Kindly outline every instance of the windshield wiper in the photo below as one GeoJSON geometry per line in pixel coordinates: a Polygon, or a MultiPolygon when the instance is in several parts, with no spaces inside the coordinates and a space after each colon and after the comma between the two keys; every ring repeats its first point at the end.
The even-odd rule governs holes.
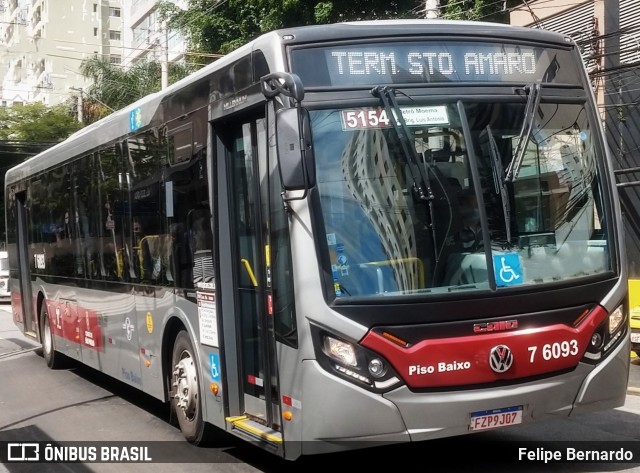
{"type": "Polygon", "coordinates": [[[527,145],[532,131],[535,114],[539,106],[541,94],[541,84],[537,82],[525,87],[524,89],[528,96],[522,127],[513,157],[506,171],[505,182],[514,182],[517,178],[526,150],[527,145]]]}
{"type": "Polygon", "coordinates": [[[416,176],[416,168],[420,173],[417,157],[411,144],[411,135],[395,98],[395,89],[385,86],[376,86],[371,90],[372,95],[381,99],[385,110],[393,126],[400,141],[404,157],[410,173],[413,182],[412,188],[419,201],[430,201],[434,199],[434,196],[429,185],[428,176],[426,178],[426,191],[422,185],[424,183],[419,182],[416,176]]]}
{"type": "Polygon", "coordinates": [[[393,88],[386,86],[376,86],[371,90],[371,94],[381,100],[384,108],[400,141],[403,153],[412,181],[412,191],[415,199],[428,205],[429,220],[428,227],[430,227],[434,244],[435,258],[435,264],[437,265],[439,257],[437,246],[436,228],[434,215],[434,201],[435,197],[431,187],[427,169],[423,172],[419,165],[417,155],[411,142],[411,134],[407,126],[395,96],[396,92],[393,88]],[[418,180],[417,175],[421,175],[421,181],[418,180]]]}
{"type": "Polygon", "coordinates": [[[493,179],[495,192],[500,195],[502,203],[504,223],[505,223],[507,243],[511,244],[511,230],[510,226],[511,218],[511,214],[508,189],[506,184],[506,180],[502,179],[503,173],[503,169],[500,152],[489,125],[487,125],[486,130],[488,138],[488,142],[491,159],[493,179]]]}

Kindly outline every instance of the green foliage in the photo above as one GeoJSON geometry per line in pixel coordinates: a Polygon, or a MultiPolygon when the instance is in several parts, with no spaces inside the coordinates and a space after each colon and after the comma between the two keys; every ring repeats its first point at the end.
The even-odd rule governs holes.
{"type": "MultiPolygon", "coordinates": [[[[425,14],[425,0],[351,0],[347,1],[315,0],[188,0],[188,9],[182,10],[168,0],[162,0],[159,9],[161,18],[167,20],[169,27],[182,33],[186,39],[191,50],[203,53],[225,54],[263,33],[277,29],[297,26],[363,20],[377,20],[399,18],[423,18],[425,14]]],[[[497,1],[493,0],[441,0],[441,17],[448,19],[478,20],[508,22],[508,14],[504,7],[518,3],[518,0],[497,1]]],[[[205,59],[199,59],[200,65],[209,61],[205,59]]]]}
{"type": "Polygon", "coordinates": [[[505,23],[509,23],[509,8],[521,4],[521,0],[441,0],[441,17],[446,19],[459,20],[484,21],[505,23]]]}
{"type": "Polygon", "coordinates": [[[19,106],[15,105],[10,107],[0,107],[0,139],[7,140],[42,142],[52,142],[61,141],[80,128],[81,124],[77,122],[76,118],[70,114],[68,108],[62,105],[49,107],[39,102],[35,102],[19,106]]]}
{"type": "Polygon", "coordinates": [[[189,0],[189,8],[183,11],[169,2],[162,2],[160,8],[161,18],[167,19],[170,28],[181,31],[187,40],[192,50],[207,53],[220,53],[225,54],[263,33],[279,28],[346,21],[398,18],[415,18],[418,14],[421,2],[414,0],[358,0],[342,1],[296,0],[216,0],[189,0]]]}
{"type": "MultiPolygon", "coordinates": [[[[109,60],[94,56],[82,62],[80,69],[83,76],[91,80],[92,84],[85,92],[83,109],[85,117],[85,123],[90,123],[109,114],[111,111],[120,109],[151,93],[159,91],[161,87],[161,64],[157,61],[139,61],[126,70],[118,65],[111,64],[109,60]]],[[[169,64],[169,83],[172,83],[186,76],[190,71],[187,67],[181,64],[169,64]]]]}

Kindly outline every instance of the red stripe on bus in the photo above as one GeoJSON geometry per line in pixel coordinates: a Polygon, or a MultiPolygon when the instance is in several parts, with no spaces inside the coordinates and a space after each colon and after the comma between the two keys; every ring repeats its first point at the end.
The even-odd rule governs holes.
{"type": "Polygon", "coordinates": [[[365,347],[377,352],[386,358],[410,388],[423,388],[479,384],[502,380],[508,380],[534,376],[575,367],[583,356],[594,331],[608,314],[604,308],[597,306],[577,328],[559,324],[539,328],[447,338],[422,340],[408,348],[403,348],[371,330],[360,343],[365,347]],[[507,347],[513,356],[511,366],[500,374],[490,367],[490,357],[493,350],[496,358],[505,354],[505,350],[500,348],[501,344],[507,347]]]}
{"type": "Polygon", "coordinates": [[[64,301],[46,300],[50,324],[52,330],[55,335],[59,336],[85,347],[98,351],[104,351],[104,337],[102,332],[102,328],[98,320],[98,315],[96,311],[79,307],[75,304],[64,301]]]}

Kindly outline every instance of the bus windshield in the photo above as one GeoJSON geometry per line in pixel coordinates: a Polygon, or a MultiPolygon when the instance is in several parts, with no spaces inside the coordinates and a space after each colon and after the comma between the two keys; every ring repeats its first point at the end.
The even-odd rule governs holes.
{"type": "Polygon", "coordinates": [[[333,290],[338,298],[474,291],[561,282],[611,271],[610,251],[605,224],[600,170],[596,165],[598,149],[584,104],[539,102],[528,134],[523,133],[523,121],[527,119],[526,103],[520,100],[488,103],[424,103],[398,107],[408,130],[411,153],[403,149],[402,139],[384,107],[315,110],[311,113],[319,195],[326,236],[324,248],[331,263],[333,290]],[[506,180],[507,171],[519,155],[516,174],[506,180]]]}

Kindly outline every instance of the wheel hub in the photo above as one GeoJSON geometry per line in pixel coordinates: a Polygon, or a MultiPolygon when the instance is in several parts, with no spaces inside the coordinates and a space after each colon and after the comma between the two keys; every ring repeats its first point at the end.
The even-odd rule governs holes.
{"type": "Polygon", "coordinates": [[[174,398],[176,401],[176,406],[184,411],[186,418],[192,418],[196,410],[198,393],[197,382],[197,371],[192,357],[187,354],[176,364],[173,373],[174,398]]]}

